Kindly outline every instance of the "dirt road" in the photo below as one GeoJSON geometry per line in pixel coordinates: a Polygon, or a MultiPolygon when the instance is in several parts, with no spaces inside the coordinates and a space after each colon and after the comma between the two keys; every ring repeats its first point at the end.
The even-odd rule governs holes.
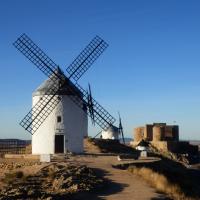
{"type": "MultiPolygon", "coordinates": [[[[106,179],[108,180],[105,186],[99,191],[95,193],[89,194],[80,194],[74,199],[102,200],[148,200],[169,199],[165,195],[159,194],[152,188],[148,185],[140,178],[124,170],[120,170],[112,167],[112,165],[123,163],[123,161],[118,161],[116,156],[90,156],[88,157],[82,156],[78,157],[70,158],[70,162],[77,162],[81,164],[85,164],[90,167],[97,169],[98,172],[104,174],[106,179]]],[[[154,160],[146,160],[146,162],[150,162],[154,160]]],[[[141,162],[140,160],[135,162],[141,162]]]]}
{"type": "MultiPolygon", "coordinates": [[[[130,161],[126,160],[127,161],[119,161],[116,156],[89,155],[83,155],[79,156],[77,155],[75,156],[69,156],[68,160],[62,157],[61,155],[61,159],[53,162],[63,163],[67,163],[71,162],[75,165],[87,165],[88,167],[95,168],[96,172],[104,176],[106,180],[104,186],[92,193],[79,193],[72,197],[73,200],[156,200],[167,199],[165,195],[159,194],[152,188],[141,179],[125,170],[120,170],[111,166],[123,163],[132,162],[134,160],[130,161]]],[[[39,165],[33,165],[22,168],[25,174],[34,173],[49,163],[39,165]]],[[[155,158],[153,159],[149,158],[144,160],[137,160],[133,162],[154,162],[155,158]]],[[[7,171],[2,169],[1,169],[1,175],[7,171]]],[[[9,164],[8,160],[6,164],[9,164]]]]}

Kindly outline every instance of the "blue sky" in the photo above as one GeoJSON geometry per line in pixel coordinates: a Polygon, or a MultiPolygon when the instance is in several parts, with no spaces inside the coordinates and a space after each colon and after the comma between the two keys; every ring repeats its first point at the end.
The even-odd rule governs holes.
{"type": "MultiPolygon", "coordinates": [[[[80,84],[86,88],[89,81],[91,85],[94,98],[117,118],[117,112],[120,111],[126,137],[132,137],[133,128],[147,123],[160,122],[166,122],[173,125],[175,120],[180,127],[180,138],[185,139],[200,139],[200,81],[199,77],[200,71],[200,5],[200,1],[168,0],[164,1],[158,0],[134,0],[130,1],[118,0],[67,0],[63,1],[39,0],[30,1],[20,0],[16,1],[8,0],[1,0],[0,5],[0,89],[1,93],[0,104],[0,137],[29,138],[31,137],[17,124],[31,108],[31,94],[46,77],[11,45],[22,32],[27,34],[58,64],[65,69],[96,34],[100,36],[109,43],[109,47],[80,80],[80,84]]],[[[89,128],[89,135],[95,135],[99,128],[89,128]]]]}

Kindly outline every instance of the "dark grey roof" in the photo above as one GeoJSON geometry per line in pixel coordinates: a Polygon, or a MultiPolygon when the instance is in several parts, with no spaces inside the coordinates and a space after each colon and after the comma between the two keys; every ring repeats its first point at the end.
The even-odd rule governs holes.
{"type": "Polygon", "coordinates": [[[115,132],[119,132],[119,128],[113,125],[110,125],[107,130],[108,131],[115,132]]]}
{"type": "Polygon", "coordinates": [[[137,146],[139,146],[148,147],[149,145],[150,144],[146,141],[142,139],[138,144],[137,146]]]}
{"type": "MultiPolygon", "coordinates": [[[[58,80],[53,82],[52,79],[56,80],[55,79],[56,75],[54,74],[50,76],[52,77],[50,78],[49,78],[42,83],[32,94],[33,96],[48,95],[52,95],[51,91],[50,93],[49,90],[51,88],[56,86],[54,85],[59,85],[59,79],[56,79],[58,80]]],[[[76,93],[77,94],[81,96],[82,96],[82,94],[80,90],[79,90],[69,79],[66,83],[58,92],[59,95],[70,95],[72,94],[71,89],[69,90],[69,86],[70,84],[70,88],[72,88],[76,93]]],[[[60,73],[59,69],[56,73],[60,73]]]]}

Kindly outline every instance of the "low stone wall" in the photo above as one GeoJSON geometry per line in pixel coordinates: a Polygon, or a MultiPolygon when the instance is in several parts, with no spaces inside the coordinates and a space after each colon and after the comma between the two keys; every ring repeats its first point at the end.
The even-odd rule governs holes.
{"type": "Polygon", "coordinates": [[[167,151],[176,152],[178,150],[177,146],[178,148],[177,142],[173,141],[152,141],[151,144],[159,150],[163,151],[167,151]]]}
{"type": "Polygon", "coordinates": [[[40,156],[39,155],[25,154],[6,154],[5,153],[4,158],[9,159],[24,159],[39,160],[40,158],[40,156]]]}
{"type": "Polygon", "coordinates": [[[192,154],[198,154],[198,146],[192,145],[187,141],[155,141],[157,142],[151,141],[151,144],[159,150],[164,151],[169,151],[174,153],[189,154],[187,153],[192,154]]]}

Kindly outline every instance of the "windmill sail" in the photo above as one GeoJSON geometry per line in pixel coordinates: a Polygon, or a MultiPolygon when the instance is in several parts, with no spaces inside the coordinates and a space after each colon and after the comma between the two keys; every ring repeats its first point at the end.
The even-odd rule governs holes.
{"type": "MultiPolygon", "coordinates": [[[[58,65],[57,65],[34,43],[26,34],[23,34],[12,44],[26,57],[39,69],[47,76],[49,77],[54,73],[55,73],[58,67],[58,65]]],[[[55,79],[58,78],[56,74],[55,78],[55,79]]]]}
{"type": "MultiPolygon", "coordinates": [[[[104,130],[105,130],[112,124],[117,120],[104,108],[93,98],[91,97],[92,98],[93,106],[93,116],[95,123],[96,123],[104,130]]],[[[83,96],[83,99],[86,103],[87,101],[88,95],[87,91],[82,88],[78,83],[75,83],[76,87],[82,92],[83,96]]],[[[91,118],[91,114],[88,109],[87,112],[87,113],[91,118]]]]}
{"type": "Polygon", "coordinates": [[[119,119],[119,133],[121,134],[124,145],[125,144],[125,140],[123,130],[121,119],[120,113],[118,111],[119,119]]]}
{"type": "MultiPolygon", "coordinates": [[[[26,34],[23,34],[13,43],[16,48],[21,52],[47,76],[48,76],[51,82],[53,83],[47,92],[47,95],[44,95],[28,113],[20,123],[20,125],[33,135],[49,115],[55,108],[61,100],[60,92],[64,86],[66,88],[69,94],[68,97],[78,106],[90,116],[94,122],[98,124],[102,129],[106,130],[109,126],[115,122],[115,118],[110,115],[97,101],[92,98],[92,96],[79,85],[77,83],[73,84],[64,74],[60,69],[26,34]],[[88,103],[88,98],[92,104],[92,113],[88,103]],[[85,104],[89,108],[87,109],[83,108],[85,104]]],[[[70,77],[77,81],[91,65],[100,55],[108,45],[100,38],[97,35],[92,41],[67,69],[70,75],[70,77]]]]}
{"type": "Polygon", "coordinates": [[[64,84],[66,80],[66,78],[62,72],[58,67],[40,48],[25,34],[23,34],[12,44],[26,57],[39,69],[55,83],[59,80],[59,84],[52,84],[52,87],[48,89],[48,94],[50,94],[51,95],[46,95],[40,100],[37,103],[28,113],[22,120],[20,123],[20,125],[33,135],[35,132],[54,109],[57,105],[60,102],[61,98],[58,98],[57,94],[60,86],[64,84]]]}
{"type": "Polygon", "coordinates": [[[76,83],[80,78],[89,68],[93,63],[103,52],[108,46],[108,44],[102,39],[98,36],[96,36],[77,57],[69,66],[66,70],[68,72],[69,76],[69,78],[72,78],[76,83]]]}
{"type": "Polygon", "coordinates": [[[34,134],[41,125],[49,115],[55,108],[57,106],[61,99],[60,97],[56,95],[56,93],[52,95],[46,95],[40,100],[37,103],[28,113],[22,120],[20,123],[21,126],[26,130],[32,134],[34,134]]]}
{"type": "Polygon", "coordinates": [[[88,84],[88,96],[87,100],[88,98],[87,106],[88,104],[88,108],[91,118],[92,124],[95,125],[94,112],[94,107],[93,103],[92,99],[93,101],[92,97],[90,84],[88,84]]]}

